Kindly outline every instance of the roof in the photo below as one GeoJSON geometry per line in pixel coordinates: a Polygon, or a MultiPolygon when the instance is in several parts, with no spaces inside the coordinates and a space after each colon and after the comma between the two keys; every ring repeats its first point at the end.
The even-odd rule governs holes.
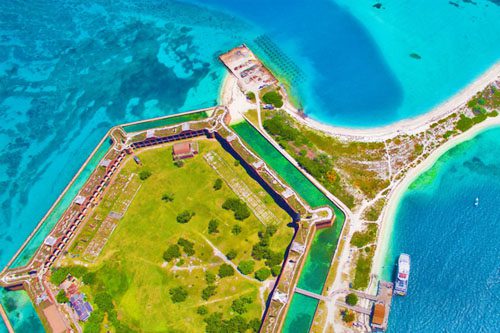
{"type": "Polygon", "coordinates": [[[61,333],[66,331],[66,326],[57,308],[54,304],[53,304],[42,310],[52,330],[52,332],[57,333],[61,333]]]}
{"type": "Polygon", "coordinates": [[[111,161],[112,160],[107,159],[103,159],[99,164],[99,165],[107,168],[110,165],[111,161]]]}
{"type": "Polygon", "coordinates": [[[44,244],[45,244],[49,246],[53,246],[56,242],[57,238],[56,238],[52,236],[49,236],[45,239],[44,244]]]}
{"type": "Polygon", "coordinates": [[[72,306],[75,310],[78,316],[81,321],[85,321],[89,318],[91,313],[93,309],[90,303],[84,301],[84,297],[83,294],[75,294],[70,298],[70,302],[72,306]]]}
{"type": "Polygon", "coordinates": [[[173,146],[173,154],[176,155],[181,155],[188,154],[192,153],[191,144],[191,142],[180,142],[182,143],[178,143],[173,146]]]}
{"type": "Polygon", "coordinates": [[[372,323],[378,325],[382,325],[384,320],[385,314],[385,305],[380,303],[376,303],[378,304],[375,304],[372,318],[372,323]]]}
{"type": "Polygon", "coordinates": [[[74,199],[74,203],[80,205],[82,205],[85,201],[86,198],[83,196],[79,195],[74,199]]]}

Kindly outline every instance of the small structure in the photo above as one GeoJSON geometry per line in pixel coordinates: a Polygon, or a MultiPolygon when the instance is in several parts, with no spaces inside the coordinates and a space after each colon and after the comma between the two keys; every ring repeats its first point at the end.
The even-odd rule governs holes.
{"type": "Polygon", "coordinates": [[[93,309],[89,302],[84,301],[84,295],[81,293],[73,295],[70,299],[70,303],[73,308],[76,312],[80,320],[81,321],[85,321],[89,318],[91,313],[92,313],[93,309]]]}
{"type": "Polygon", "coordinates": [[[44,240],[44,244],[50,247],[51,247],[55,244],[57,240],[56,238],[52,236],[49,236],[44,240]]]}
{"type": "Polygon", "coordinates": [[[294,191],[290,188],[286,188],[286,190],[282,192],[282,196],[286,199],[287,199],[293,196],[294,195],[294,191]]]}
{"type": "Polygon", "coordinates": [[[196,142],[192,142],[191,141],[187,142],[184,142],[178,143],[173,146],[173,158],[174,160],[178,160],[195,157],[194,156],[198,153],[198,146],[196,142]]]}
{"type": "Polygon", "coordinates": [[[184,123],[182,123],[182,132],[185,132],[190,130],[190,124],[186,122],[184,123]]]}
{"type": "Polygon", "coordinates": [[[51,305],[43,309],[43,312],[48,322],[52,332],[57,333],[61,333],[66,332],[67,328],[65,323],[60,314],[57,308],[54,304],[51,305]]]}
{"type": "Polygon", "coordinates": [[[103,159],[99,164],[99,166],[101,166],[105,168],[108,168],[110,166],[111,162],[111,160],[107,159],[103,159]]]}
{"type": "Polygon", "coordinates": [[[146,138],[151,138],[155,137],[155,131],[154,129],[151,129],[147,130],[146,134],[146,138]]]}
{"type": "Polygon", "coordinates": [[[381,332],[385,330],[384,320],[386,311],[385,306],[383,303],[376,303],[373,309],[372,320],[371,324],[374,332],[381,332]]]}
{"type": "Polygon", "coordinates": [[[265,163],[261,160],[259,160],[253,163],[252,164],[254,168],[254,169],[259,170],[261,170],[265,165],[265,163]]]}
{"type": "Polygon", "coordinates": [[[78,205],[82,205],[85,201],[87,199],[83,196],[79,195],[74,199],[74,203],[78,205]]]}

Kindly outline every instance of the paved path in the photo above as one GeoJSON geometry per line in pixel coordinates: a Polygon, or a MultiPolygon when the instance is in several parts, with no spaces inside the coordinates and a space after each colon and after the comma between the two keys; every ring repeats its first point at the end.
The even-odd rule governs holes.
{"type": "Polygon", "coordinates": [[[338,301],[337,300],[336,305],[349,309],[358,313],[364,314],[369,316],[370,314],[371,316],[371,309],[367,309],[360,306],[351,306],[342,301],[338,301]]]}
{"type": "Polygon", "coordinates": [[[295,292],[313,298],[324,301],[330,301],[331,299],[331,298],[327,296],[323,296],[315,293],[310,292],[306,290],[296,287],[295,290],[295,292]]]}

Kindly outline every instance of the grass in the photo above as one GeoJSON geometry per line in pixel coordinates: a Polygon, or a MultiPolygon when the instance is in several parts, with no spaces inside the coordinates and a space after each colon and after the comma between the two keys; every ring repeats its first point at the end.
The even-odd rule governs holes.
{"type": "Polygon", "coordinates": [[[365,249],[369,249],[368,252],[364,250],[360,252],[357,260],[356,265],[354,276],[354,280],[352,284],[353,288],[360,290],[367,288],[370,279],[370,275],[373,257],[375,250],[375,246],[370,246],[365,249]]]}
{"type": "MultiPolygon", "coordinates": [[[[205,161],[201,155],[211,150],[228,160],[234,174],[238,175],[278,218],[280,222],[277,233],[271,238],[271,249],[283,253],[293,234],[293,230],[285,226],[290,220],[287,214],[277,206],[269,195],[260,188],[258,184],[249,177],[241,166],[235,166],[230,156],[215,141],[200,141],[200,155],[186,161],[183,167],[174,166],[171,156],[171,147],[148,150],[139,153],[143,166],[138,166],[129,158],[119,175],[139,174],[145,168],[152,173],[142,184],[134,199],[95,263],[86,263],[88,270],[95,273],[94,281],[82,289],[93,303],[96,295],[103,292],[108,293],[113,300],[114,309],[103,319],[114,327],[113,331],[125,331],[129,329],[140,331],[204,331],[204,318],[214,312],[221,312],[227,320],[237,315],[230,309],[232,301],[241,296],[250,296],[253,302],[247,305],[247,312],[242,316],[247,320],[260,318],[263,308],[257,291],[262,284],[251,276],[244,278],[239,273],[215,281],[216,293],[206,301],[202,299],[202,290],[208,286],[205,276],[207,270],[216,275],[223,260],[213,254],[213,250],[207,239],[224,254],[236,248],[237,254],[233,262],[236,266],[242,260],[250,260],[252,247],[259,240],[257,233],[264,228],[253,214],[245,221],[236,221],[232,212],[221,208],[223,201],[235,195],[225,183],[220,190],[213,190],[213,184],[219,176],[205,161]],[[176,243],[181,236],[194,243],[194,255],[188,257],[181,248],[182,258],[166,263],[162,259],[163,253],[169,246],[176,243]],[[187,291],[186,301],[177,303],[172,302],[170,290],[184,286],[187,291]],[[177,214],[187,210],[196,213],[189,222],[182,224],[176,222],[177,214]],[[208,223],[213,219],[220,221],[217,234],[208,234],[208,223]],[[206,306],[209,314],[201,315],[196,311],[201,304],[206,306]],[[162,200],[164,193],[172,193],[175,200],[168,202],[162,200]],[[241,233],[235,235],[230,230],[236,225],[241,226],[241,233]],[[115,310],[118,322],[112,318],[115,310]],[[190,272],[188,266],[194,267],[190,272]]],[[[81,263],[82,257],[67,260],[68,265],[81,263]]],[[[86,331],[98,331],[91,322],[84,327],[86,331]]],[[[264,267],[264,261],[256,261],[255,270],[264,267]]]]}
{"type": "Polygon", "coordinates": [[[370,223],[369,225],[368,223],[366,230],[365,230],[361,232],[360,231],[356,231],[353,235],[351,239],[351,244],[359,248],[361,248],[365,246],[374,242],[376,238],[378,226],[374,223],[370,223]]]}

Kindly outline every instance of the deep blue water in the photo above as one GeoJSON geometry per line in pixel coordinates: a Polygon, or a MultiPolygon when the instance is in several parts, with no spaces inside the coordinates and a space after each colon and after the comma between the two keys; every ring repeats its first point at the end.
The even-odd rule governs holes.
{"type": "Polygon", "coordinates": [[[494,129],[483,133],[472,140],[458,146],[441,157],[434,167],[417,179],[404,196],[398,208],[389,252],[384,270],[385,278],[390,278],[397,257],[402,251],[410,254],[412,262],[408,296],[394,298],[390,319],[390,332],[498,332],[500,325],[500,211],[497,206],[500,200],[500,129],[494,129]],[[479,197],[479,205],[475,207],[475,197],[479,197]]]}

